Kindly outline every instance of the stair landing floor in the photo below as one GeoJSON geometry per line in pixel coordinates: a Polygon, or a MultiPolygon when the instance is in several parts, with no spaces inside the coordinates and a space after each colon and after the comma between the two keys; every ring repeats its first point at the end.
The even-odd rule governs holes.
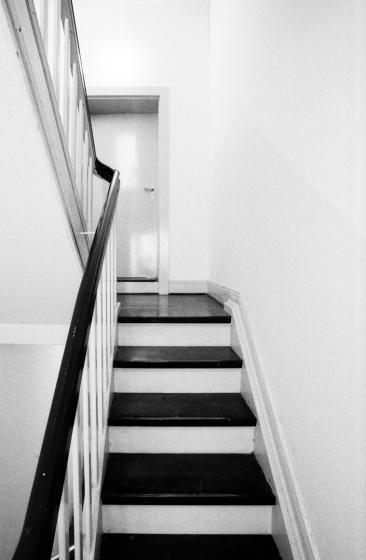
{"type": "Polygon", "coordinates": [[[185,295],[177,294],[168,295],[144,294],[119,294],[117,300],[121,303],[118,320],[120,322],[132,322],[136,323],[140,322],[179,323],[193,322],[198,323],[230,323],[231,317],[217,301],[211,297],[205,294],[189,294],[185,295]]]}

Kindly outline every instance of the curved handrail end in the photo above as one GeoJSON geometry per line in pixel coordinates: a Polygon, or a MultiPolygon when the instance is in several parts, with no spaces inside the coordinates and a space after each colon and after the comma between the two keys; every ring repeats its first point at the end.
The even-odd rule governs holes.
{"type": "Polygon", "coordinates": [[[114,170],[105,164],[103,163],[96,157],[95,160],[95,169],[98,175],[102,178],[109,182],[111,182],[113,178],[114,172],[114,170]]]}

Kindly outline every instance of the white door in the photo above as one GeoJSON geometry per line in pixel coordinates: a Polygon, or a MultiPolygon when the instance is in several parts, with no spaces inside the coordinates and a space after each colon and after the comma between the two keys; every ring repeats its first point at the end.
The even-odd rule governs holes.
{"type": "Polygon", "coordinates": [[[158,113],[149,114],[133,114],[93,115],[93,122],[97,153],[101,160],[120,171],[121,186],[117,214],[117,226],[118,230],[117,247],[117,275],[119,280],[157,280],[158,276],[158,126],[158,113]]]}

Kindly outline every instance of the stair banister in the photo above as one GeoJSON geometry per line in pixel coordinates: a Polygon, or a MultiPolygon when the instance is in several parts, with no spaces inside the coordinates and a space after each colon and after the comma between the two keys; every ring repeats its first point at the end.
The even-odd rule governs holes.
{"type": "Polygon", "coordinates": [[[76,301],[44,437],[21,536],[12,560],[51,560],[56,526],[58,520],[58,537],[57,556],[61,559],[69,558],[70,549],[75,559],[92,558],[97,530],[97,513],[99,505],[99,489],[101,483],[113,357],[116,302],[116,266],[115,259],[116,229],[114,219],[119,189],[119,174],[115,171],[94,238],[76,301]],[[72,491],[68,491],[68,484],[71,480],[72,491]]]}
{"type": "Polygon", "coordinates": [[[83,232],[92,230],[99,217],[92,216],[93,200],[93,175],[98,175],[110,183],[114,171],[99,161],[96,155],[94,138],[92,128],[73,7],[71,0],[4,0],[15,38],[18,44],[18,51],[23,61],[50,155],[58,179],[59,187],[82,263],[85,267],[90,247],[90,240],[83,232]]]}
{"type": "Polygon", "coordinates": [[[114,219],[119,189],[119,174],[97,159],[95,148],[73,8],[71,0],[3,0],[23,64],[56,176],[62,200],[84,271],[75,306],[48,420],[22,532],[12,560],[50,560],[51,558],[85,560],[94,558],[98,531],[98,517],[113,360],[116,316],[116,228],[114,219]],[[100,218],[93,215],[93,178],[97,174],[109,183],[109,190],[100,218]],[[96,221],[98,225],[93,239],[84,233],[93,231],[96,221]]]}

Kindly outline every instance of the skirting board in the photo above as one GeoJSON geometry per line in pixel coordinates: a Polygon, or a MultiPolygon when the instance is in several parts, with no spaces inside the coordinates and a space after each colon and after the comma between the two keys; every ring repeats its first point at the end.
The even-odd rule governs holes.
{"type": "Polygon", "coordinates": [[[229,300],[238,304],[240,300],[240,296],[239,292],[233,290],[215,282],[209,281],[207,282],[208,294],[212,297],[224,305],[229,300]]]}
{"type": "MultiPolygon", "coordinates": [[[[169,281],[168,286],[168,293],[173,294],[206,294],[208,290],[207,281],[169,281]]],[[[118,293],[158,293],[162,294],[166,293],[162,288],[159,282],[117,282],[118,293]]]]}
{"type": "Polygon", "coordinates": [[[147,294],[145,293],[159,294],[159,282],[129,282],[117,281],[117,291],[119,294],[130,293],[137,294],[135,293],[140,293],[147,294]]]}
{"type": "MultiPolygon", "coordinates": [[[[163,295],[166,294],[161,283],[157,282],[118,282],[117,285],[118,289],[118,293],[154,293],[163,295]]],[[[169,281],[168,286],[168,293],[175,294],[207,294],[207,281],[169,281]]]]}
{"type": "Polygon", "coordinates": [[[181,293],[186,294],[190,293],[195,294],[207,293],[208,286],[207,285],[207,281],[169,281],[169,293],[181,293]]]}
{"type": "Polygon", "coordinates": [[[227,298],[227,291],[221,291],[220,300],[225,303],[225,307],[232,315],[245,363],[250,386],[253,396],[268,458],[287,534],[294,560],[320,560],[320,556],[312,536],[295,478],[291,463],[287,444],[279,423],[278,416],[274,408],[268,387],[255,346],[251,332],[246,311],[243,306],[239,304],[239,297],[236,302],[227,298]]]}

